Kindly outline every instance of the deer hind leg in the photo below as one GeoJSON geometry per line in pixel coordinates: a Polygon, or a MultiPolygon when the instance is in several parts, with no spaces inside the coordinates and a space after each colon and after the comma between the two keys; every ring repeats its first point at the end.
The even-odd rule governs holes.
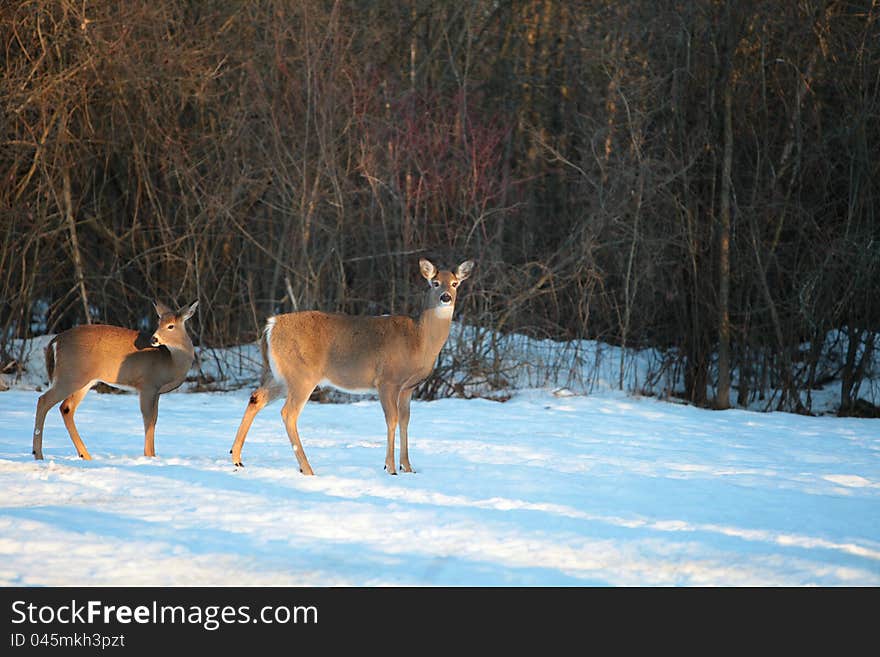
{"type": "Polygon", "coordinates": [[[46,415],[50,409],[67,396],[65,391],[53,386],[38,398],[33,435],[33,441],[32,452],[36,460],[43,460],[42,447],[42,435],[46,415]]]}
{"type": "Polygon", "coordinates": [[[414,388],[409,388],[401,392],[398,401],[398,414],[400,438],[400,467],[403,472],[411,473],[415,472],[410,464],[408,454],[408,425],[410,417],[410,403],[414,388]]]}
{"type": "Polygon", "coordinates": [[[65,425],[77,452],[78,455],[85,460],[91,460],[91,457],[79,434],[74,421],[74,416],[76,409],[90,389],[90,385],[87,385],[67,397],[60,406],[60,411],[65,425]]]}
{"type": "Polygon", "coordinates": [[[251,395],[242,420],[237,432],[231,449],[232,461],[235,466],[242,467],[241,452],[248,432],[255,417],[265,406],[279,397],[283,391],[283,387],[273,382],[265,382],[257,389],[251,395]]]}
{"type": "Polygon", "coordinates": [[[302,446],[297,427],[297,419],[315,386],[300,385],[289,388],[286,402],[282,408],[281,413],[292,447],[299,464],[300,470],[304,475],[314,475],[302,446]]]}
{"type": "Polygon", "coordinates": [[[378,390],[381,404],[384,412],[387,429],[387,443],[385,464],[385,468],[388,473],[392,475],[397,475],[394,455],[395,451],[395,435],[399,419],[398,402],[401,392],[400,387],[386,386],[378,390]]]}
{"type": "Polygon", "coordinates": [[[142,389],[140,393],[140,407],[143,418],[145,434],[144,455],[148,457],[155,457],[155,429],[158,413],[158,404],[159,394],[158,390],[154,390],[142,389]]]}

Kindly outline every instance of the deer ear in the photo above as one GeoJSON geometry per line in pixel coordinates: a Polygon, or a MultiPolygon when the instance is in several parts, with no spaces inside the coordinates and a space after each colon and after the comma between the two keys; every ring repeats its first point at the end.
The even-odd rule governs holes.
{"type": "Polygon", "coordinates": [[[427,259],[421,258],[419,262],[420,268],[421,273],[424,278],[430,281],[436,276],[437,272],[437,268],[429,261],[427,259]]]}
{"type": "Polygon", "coordinates": [[[198,305],[198,299],[189,306],[190,307],[182,308],[177,313],[181,320],[181,321],[185,321],[192,317],[198,305]]]}
{"type": "Polygon", "coordinates": [[[475,263],[471,260],[467,260],[459,265],[454,273],[459,281],[463,281],[471,275],[475,263]]]}
{"type": "Polygon", "coordinates": [[[159,301],[154,301],[154,307],[159,317],[162,317],[164,314],[172,312],[166,305],[159,301]]]}

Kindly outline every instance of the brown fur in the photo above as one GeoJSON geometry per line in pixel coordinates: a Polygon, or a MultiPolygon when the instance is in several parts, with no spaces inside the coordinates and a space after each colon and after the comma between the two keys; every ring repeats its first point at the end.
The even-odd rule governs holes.
{"type": "Polygon", "coordinates": [[[241,466],[241,451],[253,418],[266,404],[285,394],[287,398],[282,413],[289,438],[303,474],[313,474],[299,437],[296,421],[310,394],[318,384],[328,384],[346,391],[374,391],[378,393],[385,416],[387,428],[386,471],[396,475],[394,453],[395,431],[400,425],[401,447],[401,470],[413,472],[408,455],[408,426],[411,396],[415,387],[431,373],[438,355],[448,337],[458,284],[470,275],[474,263],[468,261],[459,266],[455,272],[439,271],[427,260],[421,260],[421,274],[430,282],[424,310],[418,319],[402,316],[367,317],[311,311],[291,313],[269,318],[261,343],[264,356],[264,376],[260,387],[252,394],[231,450],[233,463],[241,466]]]}
{"type": "Polygon", "coordinates": [[[44,350],[44,354],[47,374],[50,382],[54,379],[55,358],[54,353],[54,347],[57,337],[53,338],[44,350]]]}
{"type": "Polygon", "coordinates": [[[48,345],[45,355],[51,386],[38,400],[33,437],[33,453],[36,459],[42,459],[42,433],[46,413],[61,401],[61,411],[66,427],[79,455],[86,460],[91,458],[74,423],[75,410],[95,382],[138,389],[145,430],[145,456],[155,456],[154,435],[159,395],[177,388],[184,380],[194,357],[193,345],[185,329],[185,322],[195,310],[195,303],[174,313],[161,304],[155,306],[160,319],[158,329],[150,336],[129,329],[106,325],[87,325],[75,327],[59,334],[48,345]]]}

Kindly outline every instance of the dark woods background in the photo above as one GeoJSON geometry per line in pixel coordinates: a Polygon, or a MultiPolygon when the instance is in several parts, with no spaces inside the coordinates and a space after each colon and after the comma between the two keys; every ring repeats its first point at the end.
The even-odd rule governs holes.
{"type": "MultiPolygon", "coordinates": [[[[449,267],[470,256],[479,263],[458,310],[458,318],[494,336],[511,331],[555,339],[590,338],[628,347],[662,348],[663,367],[680,369],[683,395],[695,403],[722,407],[766,396],[774,408],[809,412],[811,391],[832,375],[842,377],[841,413],[854,412],[880,329],[880,219],[877,215],[880,165],[880,5],[875,1],[648,2],[531,0],[382,2],[167,0],[29,0],[3,3],[0,16],[0,272],[0,347],[9,362],[14,340],[90,321],[147,327],[154,297],[178,304],[200,299],[195,342],[211,348],[254,340],[267,314],[309,308],[364,313],[416,313],[423,284],[416,268],[420,254],[449,267]]],[[[491,373],[492,357],[453,342],[453,368],[491,373]]]]}

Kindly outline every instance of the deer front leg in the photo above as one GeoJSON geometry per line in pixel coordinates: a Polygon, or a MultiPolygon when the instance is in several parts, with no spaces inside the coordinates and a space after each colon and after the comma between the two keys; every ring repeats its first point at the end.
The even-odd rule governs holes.
{"type": "Polygon", "coordinates": [[[140,407],[143,418],[145,434],[144,455],[148,457],[155,457],[154,435],[158,412],[158,402],[159,394],[158,390],[150,389],[142,389],[140,395],[140,407]]]}
{"type": "Polygon", "coordinates": [[[410,417],[410,403],[414,388],[409,388],[401,392],[398,401],[398,412],[400,432],[400,467],[403,472],[411,473],[415,472],[410,464],[408,454],[408,425],[410,417]]]}
{"type": "Polygon", "coordinates": [[[385,463],[385,470],[391,475],[397,475],[394,455],[395,451],[395,435],[398,423],[398,400],[400,396],[401,389],[398,387],[386,386],[378,390],[381,404],[384,412],[387,429],[387,445],[385,463]]]}

